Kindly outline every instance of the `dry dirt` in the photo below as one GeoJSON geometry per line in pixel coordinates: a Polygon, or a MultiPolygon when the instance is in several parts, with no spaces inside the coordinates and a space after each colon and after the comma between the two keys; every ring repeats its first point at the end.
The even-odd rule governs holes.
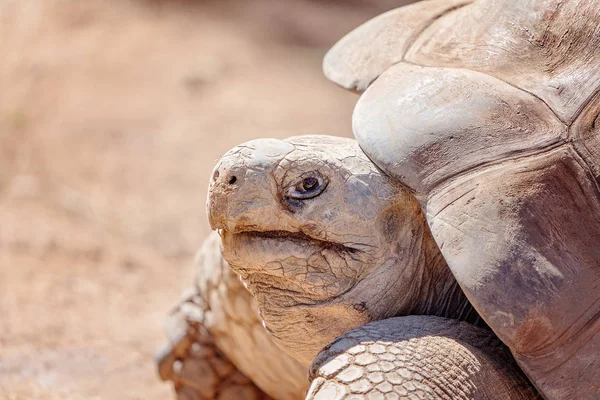
{"type": "Polygon", "coordinates": [[[234,145],[256,137],[281,137],[309,133],[350,135],[350,115],[356,98],[323,79],[319,65],[326,48],[351,27],[402,1],[216,1],[0,0],[0,399],[172,399],[171,388],[158,380],[152,359],[154,350],[163,342],[163,318],[191,277],[190,264],[195,250],[208,231],[205,213],[207,178],[218,156],[234,145]]]}

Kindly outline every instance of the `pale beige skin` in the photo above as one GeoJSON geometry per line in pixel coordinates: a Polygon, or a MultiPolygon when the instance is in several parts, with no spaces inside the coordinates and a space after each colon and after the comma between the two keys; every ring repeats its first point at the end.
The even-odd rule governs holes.
{"type": "Polygon", "coordinates": [[[363,150],[384,171],[408,186],[420,201],[434,237],[458,282],[482,317],[512,351],[519,364],[547,399],[600,399],[600,147],[600,1],[594,0],[433,0],[394,10],[370,21],[344,37],[324,58],[324,74],[346,89],[364,91],[353,114],[353,131],[363,150]]]}
{"type": "Polygon", "coordinates": [[[221,254],[220,239],[216,233],[212,233],[205,241],[196,258],[195,265],[196,276],[193,289],[184,295],[184,299],[170,314],[167,325],[168,346],[156,357],[161,379],[172,381],[177,394],[179,400],[256,400],[263,399],[294,400],[303,398],[308,388],[307,368],[280,350],[271,339],[262,324],[256,304],[237,276],[231,270],[221,254]]]}
{"type": "Polygon", "coordinates": [[[417,202],[406,189],[374,166],[353,140],[321,136],[307,136],[284,140],[266,139],[249,142],[233,149],[224,156],[214,170],[209,195],[209,217],[212,228],[219,230],[223,241],[224,255],[255,297],[267,329],[280,346],[305,365],[309,365],[322,348],[340,335],[337,347],[326,347],[312,366],[313,384],[307,398],[324,399],[352,398],[352,394],[397,398],[407,390],[429,398],[494,399],[535,399],[537,395],[514,363],[508,352],[491,332],[466,323],[456,326],[458,319],[475,321],[478,317],[458,287],[434,242],[417,202]],[[368,367],[349,351],[344,366],[334,357],[347,350],[339,347],[354,340],[391,344],[406,357],[384,350],[387,360],[369,361],[374,372],[390,360],[396,363],[386,371],[400,376],[392,376],[385,387],[373,384],[379,377],[348,376],[344,367],[368,367]],[[407,319],[399,318],[346,334],[350,330],[372,321],[410,314],[428,315],[407,319]],[[432,348],[449,363],[442,366],[431,355],[432,348]],[[451,317],[430,322],[433,315],[451,317]],[[370,329],[388,333],[378,338],[370,329]]]}

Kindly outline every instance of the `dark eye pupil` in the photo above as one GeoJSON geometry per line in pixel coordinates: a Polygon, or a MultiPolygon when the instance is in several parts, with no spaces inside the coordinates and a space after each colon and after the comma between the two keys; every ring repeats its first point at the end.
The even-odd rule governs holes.
{"type": "Polygon", "coordinates": [[[303,186],[302,184],[303,190],[308,191],[315,189],[318,185],[318,179],[314,177],[308,177],[303,180],[303,186]]]}

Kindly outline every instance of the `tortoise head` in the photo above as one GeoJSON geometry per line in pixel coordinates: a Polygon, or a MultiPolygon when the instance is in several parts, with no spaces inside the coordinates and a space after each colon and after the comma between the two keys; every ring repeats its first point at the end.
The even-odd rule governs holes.
{"type": "MultiPolygon", "coordinates": [[[[322,136],[305,136],[285,140],[265,139],[252,141],[234,148],[224,155],[214,170],[209,188],[208,211],[211,227],[221,232],[224,256],[256,299],[266,328],[286,351],[307,365],[322,347],[344,332],[370,321],[405,314],[438,314],[448,308],[447,291],[460,292],[436,246],[417,202],[406,188],[379,170],[364,154],[354,140],[322,136]]],[[[457,302],[465,301],[461,294],[454,296],[457,302]]]]}

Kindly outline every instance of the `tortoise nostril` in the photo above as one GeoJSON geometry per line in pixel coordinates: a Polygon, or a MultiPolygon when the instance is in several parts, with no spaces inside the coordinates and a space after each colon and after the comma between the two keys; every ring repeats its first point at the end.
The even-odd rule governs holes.
{"type": "Polygon", "coordinates": [[[213,181],[215,181],[216,182],[219,176],[220,175],[219,170],[215,170],[213,176],[213,181]]]}
{"type": "Polygon", "coordinates": [[[236,176],[231,176],[228,182],[231,185],[235,184],[235,183],[237,180],[236,176]]]}

